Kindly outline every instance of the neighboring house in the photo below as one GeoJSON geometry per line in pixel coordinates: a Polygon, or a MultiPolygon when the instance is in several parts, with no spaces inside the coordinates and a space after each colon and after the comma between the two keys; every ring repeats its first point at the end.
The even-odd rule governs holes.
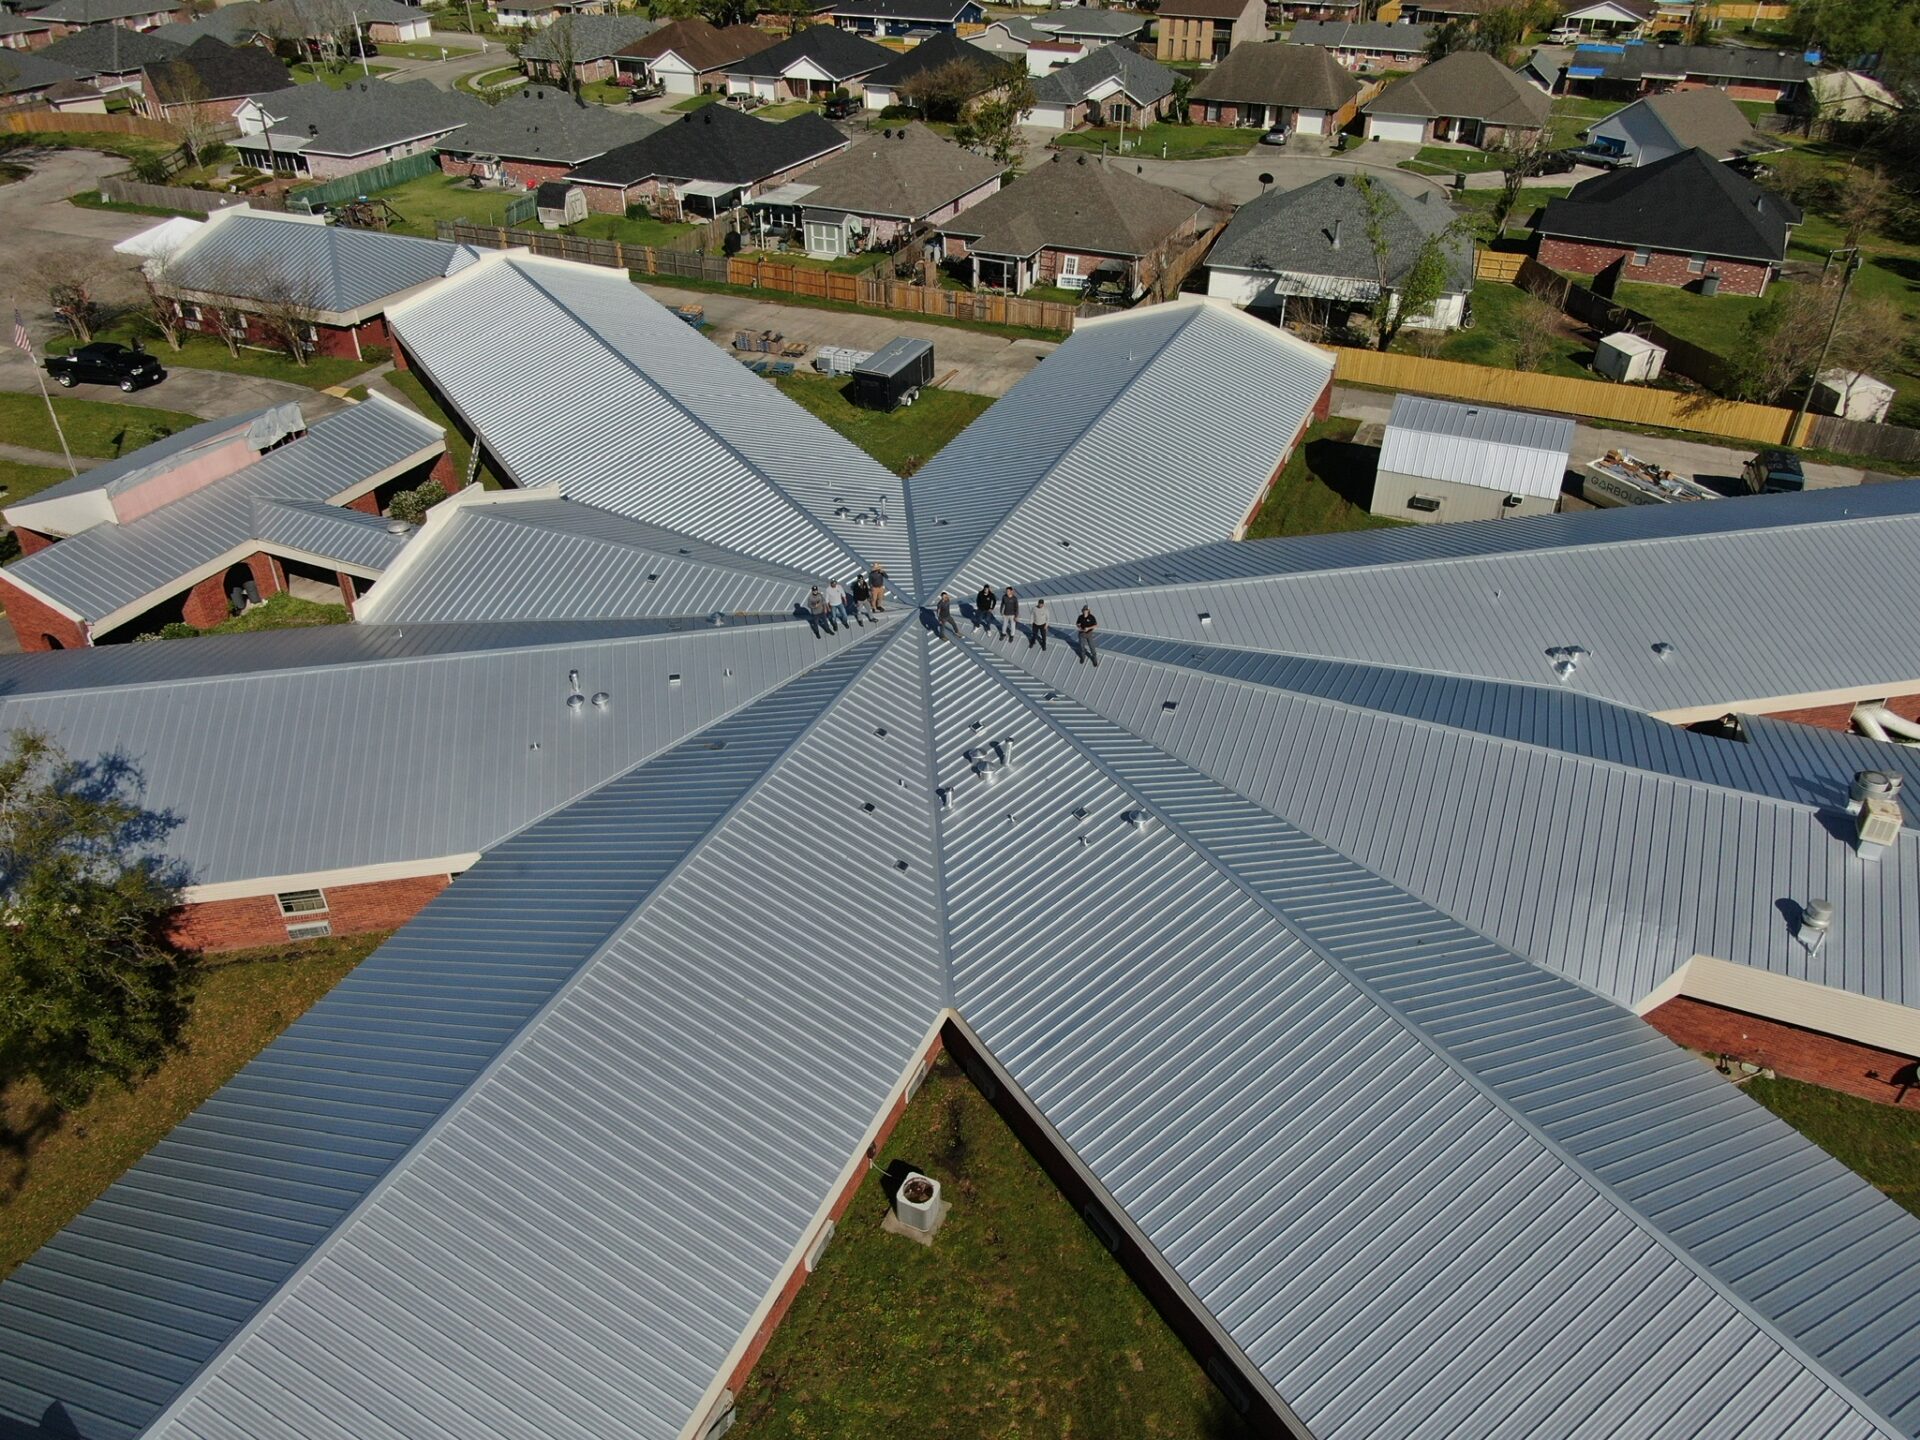
{"type": "Polygon", "coordinates": [[[550,26],[562,17],[604,16],[611,8],[611,0],[500,0],[492,7],[497,24],[507,28],[536,28],[550,26]]]}
{"type": "Polygon", "coordinates": [[[1082,42],[1090,47],[1105,44],[1135,42],[1144,35],[1152,17],[1143,12],[1080,6],[1031,17],[1036,28],[1061,40],[1082,42]]]}
{"type": "Polygon", "coordinates": [[[1188,196],[1140,179],[1133,167],[1081,154],[1069,158],[1057,153],[959,217],[936,228],[940,258],[964,270],[974,288],[1020,293],[1040,284],[1075,290],[1101,283],[1135,299],[1154,284],[1167,264],[1215,221],[1214,212],[1188,196]]]}
{"type": "Polygon", "coordinates": [[[800,230],[808,255],[825,258],[886,247],[926,225],[939,226],[999,191],[1003,166],[915,124],[863,133],[842,153],[820,164],[804,177],[761,196],[754,206],[772,223],[800,230]]]}
{"type": "Polygon", "coordinates": [[[1397,18],[1413,23],[1443,23],[1449,20],[1472,20],[1494,9],[1506,7],[1512,0],[1404,0],[1397,18]]]}
{"type": "Polygon", "coordinates": [[[558,31],[550,24],[524,42],[520,51],[521,68],[532,78],[563,82],[564,57],[570,53],[575,76],[582,84],[610,79],[616,74],[617,57],[624,48],[653,34],[662,27],[662,22],[631,15],[569,14],[558,31]]]}
{"type": "Polygon", "coordinates": [[[771,101],[821,99],[841,90],[858,95],[865,77],[896,60],[898,54],[859,36],[829,25],[812,26],[730,66],[726,71],[727,94],[771,101]]]}
{"type": "Polygon", "coordinates": [[[1283,20],[1294,23],[1361,22],[1364,17],[1360,0],[1282,0],[1275,8],[1283,20]]]}
{"type": "Polygon", "coordinates": [[[208,35],[231,45],[261,44],[272,50],[288,44],[312,53],[356,27],[369,44],[422,42],[428,39],[432,22],[423,10],[394,0],[359,0],[344,9],[334,7],[330,0],[239,0],[214,9],[184,24],[169,24],[154,33],[183,45],[208,35]]]}
{"type": "Polygon", "coordinates": [[[1733,160],[1781,150],[1783,145],[1756,132],[1738,106],[1720,90],[1694,89],[1647,96],[1594,123],[1588,130],[1588,146],[1622,156],[1630,166],[1650,164],[1690,149],[1699,148],[1716,160],[1733,160]]]}
{"type": "Polygon", "coordinates": [[[1742,46],[1691,45],[1660,42],[1577,48],[1558,74],[1545,77],[1554,92],[1622,99],[1676,89],[1707,87],[1725,90],[1730,99],[1773,102],[1790,101],[1801,93],[1817,71],[1800,53],[1742,46]]]}
{"type": "Polygon", "coordinates": [[[76,79],[59,81],[43,93],[42,100],[54,110],[67,113],[107,113],[106,95],[88,82],[76,79]]]}
{"type": "Polygon", "coordinates": [[[1102,45],[1084,57],[1031,81],[1034,105],[1024,118],[1025,125],[1048,130],[1071,130],[1084,125],[1138,126],[1158,119],[1167,111],[1178,76],[1169,69],[1145,58],[1128,45],[1102,45]]]}
{"type": "Polygon", "coordinates": [[[57,27],[54,22],[40,19],[34,14],[0,13],[0,50],[32,50],[44,47],[54,39],[57,27]]]}
{"type": "Polygon", "coordinates": [[[1395,398],[1380,449],[1369,509],[1373,515],[1420,523],[1497,520],[1556,512],[1575,435],[1575,421],[1563,417],[1506,410],[1402,394],[1395,398]]]}
{"type": "Polygon", "coordinates": [[[1620,280],[1703,289],[1710,276],[1717,292],[1761,296],[1785,260],[1791,229],[1802,217],[1796,206],[1696,148],[1638,168],[1616,171],[1581,182],[1565,197],[1548,201],[1535,231],[1535,256],[1552,269],[1594,275],[1618,263],[1620,280]]]}
{"type": "Polygon", "coordinates": [[[1216,64],[1224,60],[1232,49],[1244,44],[1263,42],[1269,38],[1265,0],[1163,0],[1157,12],[1155,58],[1163,62],[1194,61],[1216,64]]]}
{"type": "Polygon", "coordinates": [[[1458,51],[1393,82],[1365,106],[1368,139],[1422,144],[1432,141],[1460,143],[1489,148],[1524,139],[1547,127],[1551,105],[1548,95],[1491,56],[1481,51],[1458,51]]]}
{"type": "Polygon", "coordinates": [[[1017,16],[994,21],[978,34],[968,37],[965,43],[1010,63],[1023,63],[1031,75],[1044,75],[1084,57],[1106,42],[1064,38],[1053,31],[1041,29],[1033,17],[1017,16]]]}
{"type": "Polygon", "coordinates": [[[1196,122],[1264,128],[1285,126],[1307,135],[1334,136],[1355,116],[1361,85],[1328,48],[1280,42],[1267,42],[1238,48],[1189,92],[1189,118],[1196,122]]]}
{"type": "Polygon", "coordinates": [[[575,169],[569,179],[586,188],[589,207],[596,213],[624,214],[632,206],[643,206],[662,219],[677,220],[687,215],[714,216],[800,174],[847,147],[848,137],[818,114],[805,114],[783,123],[769,122],[715,103],[687,113],[643,139],[608,152],[575,169]]]}
{"type": "Polygon", "coordinates": [[[1475,276],[1475,246],[1470,230],[1454,223],[1461,217],[1427,188],[1415,197],[1382,180],[1368,182],[1381,212],[1376,228],[1366,193],[1355,175],[1333,175],[1289,191],[1270,190],[1240,206],[1207,257],[1208,295],[1242,307],[1278,311],[1287,320],[1290,299],[1327,302],[1306,317],[1318,322],[1346,323],[1351,313],[1371,311],[1383,288],[1397,296],[1409,272],[1434,237],[1440,237],[1449,279],[1441,297],[1403,322],[1408,329],[1456,329],[1463,324],[1475,276]],[[1370,230],[1377,228],[1384,255],[1377,253],[1370,230]]]}
{"type": "Polygon", "coordinates": [[[80,83],[77,74],[67,66],[44,59],[40,52],[10,51],[0,52],[0,100],[8,109],[44,104],[50,91],[58,85],[80,83]]]}
{"type": "Polygon", "coordinates": [[[1017,73],[1018,61],[993,53],[952,35],[940,35],[922,42],[866,77],[863,87],[865,107],[876,112],[892,105],[909,103],[907,91],[913,79],[957,63],[969,65],[977,72],[976,96],[1002,87],[1017,73]]]}
{"type": "Polygon", "coordinates": [[[67,33],[64,37],[33,53],[39,58],[63,66],[74,76],[104,91],[125,90],[138,93],[143,82],[141,74],[147,65],[173,59],[183,48],[153,35],[128,30],[116,25],[101,25],[67,33]]]}
{"type": "Polygon", "coordinates": [[[1381,70],[1411,71],[1426,63],[1426,49],[1433,30],[1430,26],[1405,23],[1334,21],[1305,21],[1295,24],[1287,36],[1288,43],[1326,48],[1345,69],[1365,73],[1381,70]]]}
{"type": "Polygon", "coordinates": [[[654,32],[621,48],[613,57],[617,73],[636,82],[658,83],[667,94],[687,96],[724,88],[726,67],[777,43],[776,38],[755,27],[744,25],[716,27],[701,18],[672,21],[654,32]]]}
{"type": "Polygon", "coordinates": [[[36,21],[52,24],[60,37],[83,30],[108,25],[136,32],[150,31],[161,25],[191,19],[191,10],[180,0],[54,0],[34,11],[36,21]]]}
{"type": "Polygon", "coordinates": [[[1578,35],[1583,38],[1591,37],[1620,40],[1643,35],[1657,15],[1659,7],[1655,0],[1590,0],[1590,3],[1574,5],[1564,11],[1554,25],[1555,33],[1562,36],[1578,35]]]}
{"type": "Polygon", "coordinates": [[[436,149],[445,136],[478,116],[487,107],[472,96],[437,88],[426,81],[391,82],[358,78],[339,91],[320,84],[302,85],[242,103],[234,113],[242,133],[230,142],[246,164],[273,171],[317,179],[335,178],[436,149]]]}
{"type": "Polygon", "coordinates": [[[442,429],[382,395],[309,423],[297,403],[211,420],[38,492],[2,512],[25,553],[0,575],[7,616],[24,651],[86,648],[106,638],[131,638],[180,620],[203,629],[228,618],[234,593],[252,584],[261,596],[318,586],[311,598],[340,598],[350,609],[401,553],[414,528],[380,518],[394,494],[433,479],[451,493],[464,483],[448,461],[442,429]]]}
{"type": "Polygon", "coordinates": [[[231,46],[209,36],[197,40],[171,59],[149,64],[143,69],[142,93],[134,108],[152,118],[171,120],[194,115],[230,118],[247,98],[288,89],[295,83],[286,66],[269,52],[255,45],[231,46]]]}
{"type": "Polygon", "coordinates": [[[314,354],[366,358],[366,348],[391,346],[384,319],[386,308],[459,269],[473,258],[472,250],[438,241],[326,224],[321,217],[259,211],[241,205],[213,211],[203,223],[172,219],[115,247],[139,256],[156,289],[179,303],[188,330],[215,336],[230,334],[240,344],[282,349],[286,341],[270,324],[267,314],[291,298],[309,313],[308,339],[314,354]]]}
{"type": "Polygon", "coordinates": [[[976,27],[985,21],[985,13],[979,0],[839,0],[832,8],[833,23],[841,29],[878,38],[905,36],[915,32],[953,35],[961,26],[976,27]]]}
{"type": "Polygon", "coordinates": [[[439,143],[440,168],[450,175],[480,175],[495,183],[511,182],[526,188],[565,177],[575,167],[610,150],[641,139],[661,128],[661,121],[623,108],[580,103],[564,90],[526,85],[485,108],[439,143]]]}

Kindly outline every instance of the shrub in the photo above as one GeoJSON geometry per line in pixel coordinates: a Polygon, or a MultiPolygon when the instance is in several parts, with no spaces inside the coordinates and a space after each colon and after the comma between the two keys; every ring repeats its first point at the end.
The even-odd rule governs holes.
{"type": "Polygon", "coordinates": [[[367,364],[383,364],[393,359],[393,352],[390,347],[377,345],[361,345],[361,357],[367,364]]]}
{"type": "Polygon", "coordinates": [[[160,155],[145,153],[133,157],[130,163],[130,171],[139,183],[159,185],[168,183],[171,173],[167,160],[160,155]]]}
{"type": "Polygon", "coordinates": [[[400,492],[393,497],[387,512],[391,517],[416,525],[423,523],[429,510],[447,498],[447,492],[437,482],[429,481],[414,489],[400,492]]]}

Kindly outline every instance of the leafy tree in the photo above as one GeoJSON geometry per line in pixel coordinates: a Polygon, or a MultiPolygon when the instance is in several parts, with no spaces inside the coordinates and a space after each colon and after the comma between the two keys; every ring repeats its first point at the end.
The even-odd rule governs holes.
{"type": "Polygon", "coordinates": [[[1394,193],[1367,175],[1353,177],[1360,191],[1365,209],[1364,230],[1376,268],[1377,290],[1371,312],[1377,348],[1388,350],[1409,318],[1426,310],[1445,293],[1451,277],[1450,252],[1461,236],[1460,221],[1424,237],[1412,260],[1401,274],[1392,273],[1394,242],[1398,204],[1394,193]]]}
{"type": "Polygon", "coordinates": [[[65,1110],[81,1105],[105,1083],[132,1081],[150,1072],[177,1041],[190,996],[192,965],[167,939],[167,922],[179,899],[179,870],[154,852],[178,821],[147,810],[140,802],[141,776],[124,758],[72,761],[46,736],[18,730],[0,767],[0,885],[4,886],[8,917],[0,929],[0,1050],[12,1071],[37,1078],[51,1100],[65,1110]]]}
{"type": "Polygon", "coordinates": [[[1175,73],[1171,94],[1172,110],[1177,124],[1186,125],[1190,123],[1190,96],[1194,81],[1191,74],[1183,71],[1175,73]]]}
{"type": "Polygon", "coordinates": [[[1766,300],[1744,323],[1738,352],[1729,358],[1735,367],[1738,398],[1771,405],[1784,399],[1807,376],[1816,361],[1832,316],[1833,299],[1825,287],[1807,284],[1780,284],[1773,286],[1766,300]]]}
{"type": "Polygon", "coordinates": [[[759,0],[699,0],[699,12],[714,26],[722,28],[731,25],[751,24],[759,11],[759,0]]]}
{"type": "Polygon", "coordinates": [[[1031,110],[1036,102],[1030,76],[1023,72],[1005,85],[980,101],[955,135],[962,143],[982,149],[1003,166],[1011,163],[1019,147],[1019,128],[1024,116],[1031,110]]]}
{"type": "Polygon", "coordinates": [[[1465,19],[1451,18],[1440,23],[1431,30],[1424,54],[1427,61],[1434,61],[1461,50],[1472,48],[1472,28],[1465,19]]]}
{"type": "Polygon", "coordinates": [[[909,103],[918,108],[926,119],[953,123],[961,118],[973,97],[981,92],[986,77],[983,67],[965,59],[955,59],[911,77],[902,87],[902,93],[909,103]]]}
{"type": "Polygon", "coordinates": [[[1550,129],[1522,132],[1493,151],[1499,161],[1503,179],[1500,196],[1495,205],[1491,222],[1492,236],[1496,238],[1501,234],[1518,201],[1526,180],[1539,172],[1551,154],[1553,146],[1550,129]]]}
{"type": "Polygon", "coordinates": [[[1843,245],[1856,245],[1867,235],[1881,232],[1898,208],[1899,195],[1886,173],[1876,165],[1851,166],[1833,187],[1830,201],[1833,218],[1844,227],[1843,245]]]}

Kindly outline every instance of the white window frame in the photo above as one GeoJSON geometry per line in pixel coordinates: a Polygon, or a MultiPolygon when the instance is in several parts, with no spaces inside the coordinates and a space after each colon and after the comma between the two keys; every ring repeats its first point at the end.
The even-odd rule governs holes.
{"type": "Polygon", "coordinates": [[[1064,289],[1084,289],[1088,279],[1080,273],[1080,255],[1076,253],[1062,255],[1055,279],[1058,286],[1064,289]]]}
{"type": "Polygon", "coordinates": [[[1651,251],[1649,247],[1642,246],[1634,248],[1630,260],[1630,264],[1635,267],[1646,267],[1650,262],[1651,251]]]}
{"type": "Polygon", "coordinates": [[[1690,274],[1700,275],[1706,273],[1706,256],[1699,254],[1691,254],[1687,262],[1687,269],[1690,274]]]}
{"type": "Polygon", "coordinates": [[[846,255],[846,237],[844,227],[842,223],[804,221],[806,251],[809,255],[826,256],[837,258],[846,255]],[[831,246],[815,247],[815,231],[832,238],[831,246]]]}
{"type": "Polygon", "coordinates": [[[276,893],[275,898],[282,917],[301,917],[329,913],[330,908],[324,889],[313,889],[276,893]]]}

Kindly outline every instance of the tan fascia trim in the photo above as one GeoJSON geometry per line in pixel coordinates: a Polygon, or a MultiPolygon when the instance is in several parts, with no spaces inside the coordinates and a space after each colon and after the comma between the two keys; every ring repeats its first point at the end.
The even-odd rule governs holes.
{"type": "Polygon", "coordinates": [[[361,599],[356,606],[355,620],[363,624],[380,623],[386,597],[398,592],[398,582],[415,566],[426,563],[426,557],[436,548],[442,532],[462,513],[477,506],[494,506],[555,499],[563,493],[564,486],[527,490],[487,491],[477,483],[464,487],[430,509],[418,533],[412,537],[392,566],[384,573],[382,586],[361,599]]]}
{"type": "Polygon", "coordinates": [[[1920,1009],[1698,954],[1633,1007],[1642,1017],[1668,1000],[1682,996],[1797,1027],[1831,1035],[1902,1055],[1920,1055],[1920,1009]]]}
{"type": "Polygon", "coordinates": [[[436,857],[248,879],[184,887],[181,893],[182,904],[197,904],[256,897],[305,889],[321,889],[441,875],[456,875],[472,867],[481,858],[478,851],[436,857]]]}
{"type": "Polygon", "coordinates": [[[1730,701],[1706,706],[1690,706],[1652,713],[1652,718],[1680,725],[1718,719],[1732,712],[1764,716],[1780,712],[1862,702],[1920,693],[1920,679],[1906,679],[1823,691],[1730,701]]]}

